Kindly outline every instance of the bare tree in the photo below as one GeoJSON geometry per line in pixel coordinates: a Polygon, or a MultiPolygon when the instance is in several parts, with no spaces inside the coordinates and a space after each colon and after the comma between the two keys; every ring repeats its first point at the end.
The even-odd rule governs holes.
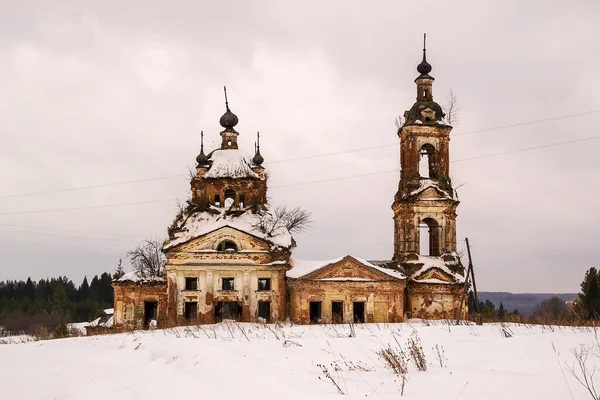
{"type": "Polygon", "coordinates": [[[165,273],[166,258],[162,251],[162,241],[155,239],[151,240],[147,239],[137,245],[134,249],[127,252],[127,256],[136,273],[140,277],[148,277],[161,276],[165,273]]]}
{"type": "Polygon", "coordinates": [[[458,112],[460,111],[455,94],[451,89],[450,92],[446,109],[447,111],[446,120],[449,125],[455,126],[459,124],[458,112]]]}
{"type": "Polygon", "coordinates": [[[277,206],[273,212],[267,212],[262,215],[255,227],[270,236],[279,229],[284,228],[291,232],[299,232],[312,225],[311,213],[299,207],[277,206]]]}

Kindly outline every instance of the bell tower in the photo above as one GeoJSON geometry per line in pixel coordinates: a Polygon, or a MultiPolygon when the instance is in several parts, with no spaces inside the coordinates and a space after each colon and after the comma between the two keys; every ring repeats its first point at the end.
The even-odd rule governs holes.
{"type": "Polygon", "coordinates": [[[452,127],[444,121],[445,114],[439,104],[434,101],[432,88],[434,79],[430,74],[432,67],[427,61],[424,40],[423,57],[421,63],[417,66],[418,76],[415,80],[417,92],[416,101],[410,109],[404,113],[402,126],[399,128],[401,173],[399,185],[392,208],[394,212],[394,259],[406,271],[409,278],[417,279],[416,274],[429,264],[437,264],[456,272],[462,271],[456,251],[456,209],[459,203],[455,196],[450,177],[449,164],[449,144],[452,127]]]}

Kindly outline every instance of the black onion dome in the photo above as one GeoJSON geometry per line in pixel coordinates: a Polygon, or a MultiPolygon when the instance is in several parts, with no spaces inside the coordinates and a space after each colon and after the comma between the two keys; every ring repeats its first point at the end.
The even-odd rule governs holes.
{"type": "Polygon", "coordinates": [[[426,75],[430,73],[432,69],[432,66],[426,61],[425,52],[424,52],[422,61],[417,67],[417,71],[422,75],[426,75]]]}
{"type": "Polygon", "coordinates": [[[220,121],[220,125],[227,130],[233,130],[233,129],[238,123],[238,117],[227,108],[227,111],[221,116],[220,121]]]}
{"type": "Polygon", "coordinates": [[[204,153],[203,148],[201,148],[201,152],[200,153],[196,158],[198,165],[203,165],[207,164],[209,159],[204,153]]]}
{"type": "Polygon", "coordinates": [[[252,160],[253,163],[260,166],[264,161],[264,159],[262,155],[260,154],[260,150],[257,150],[256,154],[255,155],[252,160]]]}

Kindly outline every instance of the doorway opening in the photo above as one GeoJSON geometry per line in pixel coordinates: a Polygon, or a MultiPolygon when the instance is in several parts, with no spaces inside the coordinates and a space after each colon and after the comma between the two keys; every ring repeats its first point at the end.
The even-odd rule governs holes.
{"type": "Polygon", "coordinates": [[[365,321],[365,303],[363,302],[354,302],[353,305],[353,322],[356,323],[364,323],[365,321]]]}
{"type": "Polygon", "coordinates": [[[269,323],[271,319],[271,303],[269,302],[259,302],[258,305],[258,314],[259,322],[264,322],[269,323]]]}
{"type": "Polygon", "coordinates": [[[220,322],[226,320],[232,320],[239,321],[241,314],[241,305],[237,302],[217,302],[215,309],[215,322],[220,322]]]}
{"type": "Polygon", "coordinates": [[[149,326],[152,320],[156,321],[157,317],[157,306],[158,302],[156,301],[145,301],[144,304],[144,326],[147,327],[149,326]]]}
{"type": "Polygon", "coordinates": [[[310,323],[313,324],[317,324],[321,322],[321,318],[322,302],[318,301],[311,301],[309,304],[309,313],[310,323]]]}
{"type": "Polygon", "coordinates": [[[332,304],[332,323],[336,324],[340,324],[344,322],[343,304],[345,304],[341,301],[333,301],[332,304]]]}

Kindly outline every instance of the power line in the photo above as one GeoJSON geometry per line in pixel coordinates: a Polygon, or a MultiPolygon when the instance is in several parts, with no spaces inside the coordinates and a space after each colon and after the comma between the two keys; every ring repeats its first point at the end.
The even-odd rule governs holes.
{"type": "Polygon", "coordinates": [[[8,227],[28,229],[35,229],[48,230],[62,232],[82,233],[83,234],[96,235],[113,236],[130,238],[143,239],[143,236],[130,235],[109,233],[105,233],[85,231],[77,230],[65,229],[53,228],[49,227],[31,226],[26,225],[4,224],[0,224],[0,227],[8,227]]]}
{"type": "Polygon", "coordinates": [[[495,157],[501,155],[511,154],[529,151],[558,146],[568,144],[581,142],[588,141],[600,138],[600,135],[590,137],[555,143],[519,149],[506,151],[497,153],[493,153],[485,155],[471,157],[467,158],[452,160],[449,162],[458,162],[474,160],[484,158],[495,157]]]}
{"type": "Polygon", "coordinates": [[[476,130],[464,132],[452,135],[455,137],[472,134],[504,129],[523,126],[532,125],[540,123],[553,121],[571,118],[588,115],[600,113],[600,110],[593,110],[585,112],[574,114],[569,114],[561,116],[542,119],[512,124],[495,127],[476,130]]]}
{"type": "Polygon", "coordinates": [[[19,197],[24,197],[45,194],[49,194],[90,189],[131,184],[145,182],[161,180],[170,179],[177,177],[184,177],[187,175],[181,174],[175,174],[177,175],[172,175],[150,178],[146,178],[134,180],[92,185],[84,186],[80,186],[71,188],[57,189],[51,190],[8,195],[0,196],[0,199],[14,198],[19,197]]]}
{"type": "Polygon", "coordinates": [[[100,205],[68,208],[57,209],[43,210],[39,210],[20,212],[12,212],[0,213],[0,216],[11,215],[36,214],[68,211],[87,210],[91,209],[108,208],[124,206],[137,205],[156,203],[165,202],[170,202],[178,200],[176,197],[172,199],[153,200],[136,202],[120,203],[100,205]]]}
{"type": "MultiPolygon", "coordinates": [[[[82,210],[126,206],[175,201],[180,199],[174,198],[169,199],[153,200],[146,201],[122,203],[92,206],[79,207],[45,210],[40,210],[21,212],[14,212],[0,213],[0,216],[11,215],[33,214],[55,212],[82,210]]],[[[479,159],[534,150],[586,141],[600,138],[600,135],[591,137],[531,147],[473,157],[462,159],[452,160],[449,162],[459,162],[479,159]]],[[[376,172],[361,174],[311,181],[282,185],[276,185],[271,187],[272,189],[306,185],[350,179],[383,174],[400,171],[398,168],[392,170],[380,171],[376,172]]]]}
{"type": "MultiPolygon", "coordinates": [[[[132,184],[183,177],[188,176],[185,174],[175,174],[158,177],[108,183],[75,187],[71,188],[58,189],[0,196],[1,199],[25,197],[39,195],[82,190],[106,187],[132,184]]],[[[569,114],[561,116],[518,123],[458,133],[451,135],[454,137],[497,130],[530,125],[546,122],[600,113],[600,109],[576,114],[569,114]]],[[[273,161],[268,164],[274,164],[320,158],[371,150],[389,147],[398,146],[398,142],[394,143],[333,152],[301,157],[273,161]]],[[[528,149],[512,151],[514,152],[528,151],[528,149]]],[[[580,140],[581,141],[595,139],[595,137],[591,138],[580,140]]],[[[488,156],[479,156],[471,159],[487,157],[488,156]]],[[[499,153],[496,155],[507,154],[509,153],[499,153]]],[[[455,162],[468,160],[455,160],[455,162]]],[[[557,144],[547,146],[549,147],[557,145],[557,144]]]]}
{"type": "Polygon", "coordinates": [[[136,240],[113,239],[109,238],[95,238],[78,236],[66,235],[60,235],[45,233],[28,232],[16,231],[12,231],[0,230],[0,233],[21,234],[27,235],[44,236],[64,238],[74,239],[95,240],[107,241],[122,242],[139,242],[136,240]]]}

